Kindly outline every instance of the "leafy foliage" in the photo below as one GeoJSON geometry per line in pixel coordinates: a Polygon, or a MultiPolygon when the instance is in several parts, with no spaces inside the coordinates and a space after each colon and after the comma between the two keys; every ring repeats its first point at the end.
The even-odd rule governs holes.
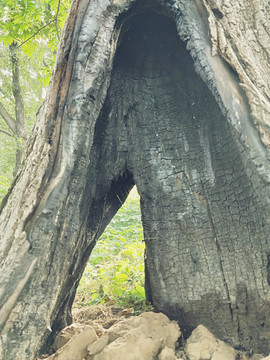
{"type": "Polygon", "coordinates": [[[46,86],[49,82],[54,62],[60,34],[64,25],[71,2],[71,0],[18,0],[15,3],[14,0],[0,0],[0,40],[7,47],[15,43],[22,48],[23,53],[30,57],[34,57],[40,60],[40,66],[39,71],[43,72],[41,79],[46,86]]]}
{"type": "MultiPolygon", "coordinates": [[[[25,116],[25,120],[27,131],[30,132],[35,121],[37,110],[43,99],[43,84],[39,81],[38,60],[34,57],[30,59],[28,56],[21,52],[18,54],[20,62],[20,84],[23,92],[26,118],[25,116]]],[[[16,150],[20,144],[19,145],[20,139],[16,139],[15,135],[10,130],[4,120],[0,116],[0,199],[0,203],[13,178],[13,173],[16,161],[16,150]],[[12,136],[7,136],[8,132],[12,136]]],[[[2,44],[0,44],[0,102],[14,119],[16,118],[15,109],[15,100],[12,93],[12,77],[11,64],[7,48],[2,44]]]]}
{"type": "Polygon", "coordinates": [[[77,294],[77,302],[83,302],[88,305],[93,304],[111,302],[127,307],[132,306],[137,309],[145,306],[144,275],[144,247],[140,208],[139,201],[139,197],[135,189],[134,189],[124,204],[109,224],[93,250],[78,289],[77,294]]]}
{"type": "MultiPolygon", "coordinates": [[[[44,86],[47,86],[50,80],[52,70],[54,65],[59,36],[63,27],[71,4],[71,0],[0,0],[0,102],[13,119],[16,119],[15,107],[15,103],[12,90],[12,67],[9,50],[11,46],[16,45],[17,50],[16,54],[19,60],[20,76],[20,84],[23,94],[25,110],[25,121],[28,132],[30,132],[35,121],[37,111],[44,97],[44,86]]],[[[4,120],[0,116],[0,202],[10,185],[13,177],[16,159],[16,150],[19,146],[18,141],[6,124],[4,120]]]]}
{"type": "Polygon", "coordinates": [[[16,146],[16,142],[14,138],[10,137],[0,134],[0,151],[1,155],[0,162],[0,202],[6,193],[12,181],[13,177],[14,163],[15,165],[16,149],[15,152],[16,146]]]}

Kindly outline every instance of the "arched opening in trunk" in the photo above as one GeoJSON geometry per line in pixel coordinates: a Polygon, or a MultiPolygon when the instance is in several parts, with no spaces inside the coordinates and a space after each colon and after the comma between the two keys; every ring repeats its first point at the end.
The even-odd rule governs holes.
{"type": "Polygon", "coordinates": [[[78,287],[74,303],[74,307],[79,307],[100,304],[116,307],[128,308],[135,312],[141,311],[146,308],[146,303],[144,287],[144,251],[145,247],[144,242],[140,206],[140,198],[135,185],[130,192],[126,200],[110,222],[99,239],[91,254],[78,287]]]}

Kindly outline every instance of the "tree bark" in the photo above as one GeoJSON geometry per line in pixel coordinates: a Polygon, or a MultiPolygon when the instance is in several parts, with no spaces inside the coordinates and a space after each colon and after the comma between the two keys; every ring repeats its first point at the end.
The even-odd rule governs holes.
{"type": "Polygon", "coordinates": [[[155,308],[178,320],[186,335],[201,322],[218,336],[234,344],[266,353],[270,351],[268,337],[270,327],[269,248],[269,160],[268,155],[269,87],[268,66],[269,26],[266,20],[269,13],[266,2],[222,1],[137,1],[127,0],[96,2],[78,0],[73,3],[61,40],[55,69],[48,96],[41,109],[23,162],[9,195],[3,202],[0,226],[0,262],[1,282],[0,305],[0,353],[3,359],[32,359],[39,353],[46,351],[58,331],[71,321],[70,311],[77,286],[91,251],[103,230],[125,199],[132,186],[136,184],[141,197],[142,218],[146,245],[146,288],[155,308]]]}

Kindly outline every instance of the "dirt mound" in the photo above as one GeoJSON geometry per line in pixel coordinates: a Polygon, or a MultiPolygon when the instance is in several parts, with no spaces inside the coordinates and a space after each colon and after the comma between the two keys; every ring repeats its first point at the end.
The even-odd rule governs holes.
{"type": "Polygon", "coordinates": [[[260,355],[247,356],[249,354],[239,353],[222,341],[216,339],[212,333],[200,324],[193,332],[183,347],[180,347],[178,342],[181,334],[178,324],[174,321],[170,321],[163,313],[145,312],[138,316],[134,316],[134,309],[123,309],[119,307],[97,305],[74,310],[73,317],[74,323],[61,331],[55,339],[54,348],[55,354],[42,359],[51,360],[202,360],[200,359],[209,360],[270,360],[270,358],[264,358],[260,355]]]}
{"type": "Polygon", "coordinates": [[[121,315],[123,311],[119,312],[118,317],[113,314],[113,309],[100,306],[80,310],[76,311],[74,317],[77,322],[64,329],[57,337],[54,345],[56,353],[47,358],[49,360],[148,360],[175,360],[175,345],[181,333],[176,322],[169,320],[163,313],[145,312],[138,316],[133,316],[125,319],[121,315]]]}

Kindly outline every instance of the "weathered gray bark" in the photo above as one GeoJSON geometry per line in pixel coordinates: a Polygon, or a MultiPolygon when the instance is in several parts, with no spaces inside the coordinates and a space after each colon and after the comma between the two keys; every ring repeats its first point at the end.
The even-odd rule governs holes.
{"type": "Polygon", "coordinates": [[[267,2],[263,2],[205,1],[143,1],[121,0],[93,2],[82,0],[74,2],[63,35],[49,95],[40,111],[23,164],[1,212],[0,270],[1,274],[0,311],[0,353],[3,359],[31,359],[48,345],[57,332],[70,321],[70,310],[78,282],[90,253],[102,231],[125,199],[135,182],[141,196],[142,217],[147,251],[147,293],[157,309],[178,320],[185,334],[201,322],[218,336],[234,344],[269,352],[270,309],[269,266],[269,161],[268,156],[269,86],[267,49],[269,37],[267,2]],[[256,16],[251,18],[252,6],[256,7],[256,16]],[[236,16],[235,7],[242,5],[236,16]]]}

